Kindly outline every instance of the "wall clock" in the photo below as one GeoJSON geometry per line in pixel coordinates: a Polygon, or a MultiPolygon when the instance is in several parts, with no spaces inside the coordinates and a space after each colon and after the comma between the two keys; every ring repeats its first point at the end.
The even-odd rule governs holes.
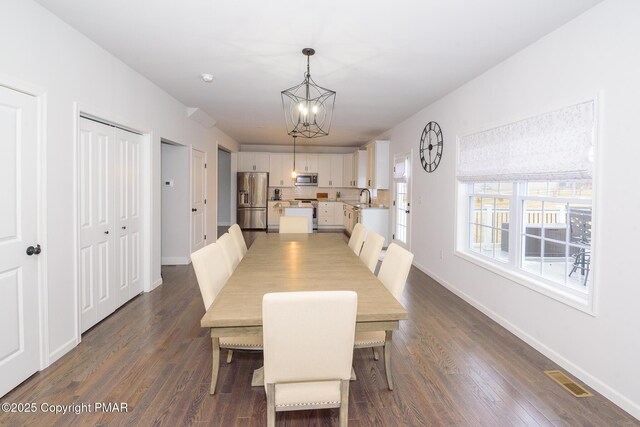
{"type": "Polygon", "coordinates": [[[437,122],[431,120],[424,128],[420,140],[420,158],[422,166],[426,172],[432,172],[436,170],[442,157],[443,147],[443,137],[441,129],[437,122]]]}

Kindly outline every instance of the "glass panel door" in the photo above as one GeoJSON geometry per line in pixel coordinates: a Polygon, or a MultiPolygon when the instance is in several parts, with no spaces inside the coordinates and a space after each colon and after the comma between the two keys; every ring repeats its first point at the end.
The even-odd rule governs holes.
{"type": "Polygon", "coordinates": [[[411,168],[410,161],[411,157],[409,153],[394,156],[394,181],[393,186],[394,192],[392,205],[394,222],[393,233],[393,241],[398,244],[408,249],[410,248],[410,215],[411,209],[410,188],[410,178],[411,168]]]}

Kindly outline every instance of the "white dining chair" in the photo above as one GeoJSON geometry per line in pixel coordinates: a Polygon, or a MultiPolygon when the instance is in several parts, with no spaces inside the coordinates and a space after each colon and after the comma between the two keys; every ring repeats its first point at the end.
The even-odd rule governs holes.
{"type": "Polygon", "coordinates": [[[217,243],[212,243],[191,254],[191,259],[205,308],[207,310],[230,276],[224,257],[222,248],[217,243]]]}
{"type": "Polygon", "coordinates": [[[360,254],[367,231],[366,227],[360,223],[358,223],[354,226],[348,245],[353,251],[356,255],[360,255],[360,254]]]}
{"type": "MultiPolygon", "coordinates": [[[[206,311],[213,303],[217,295],[224,286],[230,276],[223,249],[218,243],[212,243],[191,254],[191,258],[203,301],[206,311]]],[[[228,350],[227,363],[231,362],[233,350],[262,350],[262,336],[240,336],[238,337],[221,337],[219,340],[219,347],[228,350]]],[[[214,395],[216,381],[213,377],[210,393],[214,395]]],[[[214,378],[214,371],[212,367],[212,375],[214,378]]],[[[212,342],[212,345],[217,345],[212,342]]]]}
{"type": "Polygon", "coordinates": [[[237,224],[233,224],[228,230],[228,231],[237,247],[239,255],[240,262],[246,254],[248,249],[240,228],[237,224]]]}
{"type": "Polygon", "coordinates": [[[385,241],[384,237],[379,234],[372,231],[370,231],[366,234],[366,238],[363,245],[359,256],[361,260],[365,263],[371,272],[374,273],[378,262],[379,257],[385,241]]]}
{"type": "Polygon", "coordinates": [[[264,380],[267,397],[267,426],[275,426],[276,412],[330,408],[340,408],[340,426],[347,426],[349,389],[357,308],[357,293],[350,291],[321,291],[317,292],[290,292],[266,294],[263,299],[264,380]]]}
{"type": "Polygon", "coordinates": [[[279,233],[309,233],[308,217],[288,216],[280,217],[279,229],[279,233]]]}
{"type": "Polygon", "coordinates": [[[224,257],[227,263],[227,266],[229,270],[229,275],[231,275],[239,263],[240,259],[239,258],[237,247],[229,233],[226,233],[219,237],[216,243],[219,244],[223,251],[224,257]]]}
{"type": "MultiPolygon", "coordinates": [[[[388,291],[399,301],[400,301],[411,266],[414,255],[393,242],[387,249],[377,277],[383,284],[388,291]]],[[[377,348],[383,347],[384,353],[385,370],[389,390],[393,389],[390,354],[391,350],[391,333],[383,331],[356,332],[355,343],[354,348],[373,348],[374,359],[378,360],[377,348]]]]}

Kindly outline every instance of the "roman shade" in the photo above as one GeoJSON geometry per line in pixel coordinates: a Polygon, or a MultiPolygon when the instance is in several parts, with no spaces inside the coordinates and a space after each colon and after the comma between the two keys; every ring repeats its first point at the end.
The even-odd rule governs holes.
{"type": "Polygon", "coordinates": [[[592,175],[592,156],[595,123],[594,100],[586,102],[459,138],[458,179],[464,182],[556,180],[571,180],[590,179],[592,175]]]}
{"type": "Polygon", "coordinates": [[[394,181],[399,182],[407,182],[406,159],[407,158],[403,157],[400,159],[394,159],[393,177],[394,181]]]}

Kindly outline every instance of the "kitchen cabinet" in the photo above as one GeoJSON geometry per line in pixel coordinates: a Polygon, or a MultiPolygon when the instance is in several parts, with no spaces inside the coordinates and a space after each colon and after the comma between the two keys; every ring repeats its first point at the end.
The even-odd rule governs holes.
{"type": "Polygon", "coordinates": [[[238,172],[269,172],[270,164],[270,153],[252,152],[239,152],[237,158],[237,166],[238,172]]]}
{"type": "Polygon", "coordinates": [[[344,204],[343,213],[343,223],[346,230],[349,235],[352,233],[355,223],[355,214],[354,207],[348,204],[344,204]]]}
{"type": "Polygon", "coordinates": [[[281,203],[277,201],[268,201],[268,207],[267,220],[268,228],[279,228],[279,224],[280,218],[284,212],[284,208],[279,207],[275,207],[276,204],[281,203]]]}
{"type": "Polygon", "coordinates": [[[343,187],[342,178],[343,180],[343,155],[337,154],[323,154],[318,156],[318,187],[343,187]]]}
{"type": "Polygon", "coordinates": [[[355,175],[354,166],[355,168],[355,164],[354,157],[358,155],[355,153],[343,154],[343,187],[351,188],[355,187],[356,180],[354,179],[355,175]]]}
{"type": "Polygon", "coordinates": [[[313,154],[297,153],[296,156],[296,168],[298,172],[303,172],[318,173],[318,154],[313,154]]]}
{"type": "Polygon", "coordinates": [[[364,225],[368,231],[373,231],[384,237],[385,241],[384,246],[386,247],[390,244],[389,233],[389,208],[365,208],[359,210],[358,221],[364,225]]]}
{"type": "Polygon", "coordinates": [[[269,187],[293,187],[294,185],[291,177],[291,173],[293,168],[293,154],[282,154],[278,153],[276,154],[271,154],[269,160],[269,187]]]}
{"type": "Polygon", "coordinates": [[[339,227],[343,227],[343,202],[318,202],[318,227],[330,227],[334,228],[339,227]]]}
{"type": "Polygon", "coordinates": [[[366,174],[366,188],[379,189],[389,189],[389,177],[390,173],[389,154],[389,141],[375,141],[366,146],[367,159],[366,174]]]}
{"type": "Polygon", "coordinates": [[[350,188],[366,188],[367,156],[367,150],[359,150],[353,153],[343,155],[343,186],[350,188]]]}
{"type": "Polygon", "coordinates": [[[335,202],[334,205],[334,223],[336,226],[343,227],[343,203],[341,202],[335,202]]]}

